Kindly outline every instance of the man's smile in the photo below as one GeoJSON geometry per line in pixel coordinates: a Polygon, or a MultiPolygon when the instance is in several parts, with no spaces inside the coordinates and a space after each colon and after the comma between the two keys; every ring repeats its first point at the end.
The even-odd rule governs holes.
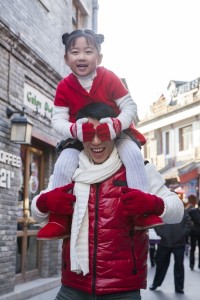
{"type": "Polygon", "coordinates": [[[100,147],[102,148],[91,148],[91,151],[95,153],[102,153],[105,149],[105,147],[100,147]]]}

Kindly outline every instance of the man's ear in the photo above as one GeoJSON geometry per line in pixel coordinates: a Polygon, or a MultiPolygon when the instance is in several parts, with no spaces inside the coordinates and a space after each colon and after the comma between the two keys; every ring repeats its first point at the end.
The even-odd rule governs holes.
{"type": "Polygon", "coordinates": [[[67,54],[65,54],[64,57],[65,62],[67,66],[69,66],[67,54]]]}
{"type": "Polygon", "coordinates": [[[101,63],[103,58],[103,54],[99,54],[99,55],[97,63],[99,66],[101,63]]]}

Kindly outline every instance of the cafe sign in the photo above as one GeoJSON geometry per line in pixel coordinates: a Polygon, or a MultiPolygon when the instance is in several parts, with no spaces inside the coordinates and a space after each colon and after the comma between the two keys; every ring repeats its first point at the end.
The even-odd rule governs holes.
{"type": "Polygon", "coordinates": [[[13,167],[18,168],[22,167],[21,166],[21,157],[2,150],[0,150],[0,163],[2,163],[3,167],[0,167],[0,187],[10,189],[11,187],[11,183],[12,179],[14,179],[15,172],[13,167]],[[12,170],[10,170],[9,171],[8,166],[12,166],[12,170]]]}
{"type": "Polygon", "coordinates": [[[26,83],[24,85],[24,105],[30,108],[34,111],[50,119],[51,119],[53,110],[53,101],[51,100],[42,93],[30,85],[26,83]]]}

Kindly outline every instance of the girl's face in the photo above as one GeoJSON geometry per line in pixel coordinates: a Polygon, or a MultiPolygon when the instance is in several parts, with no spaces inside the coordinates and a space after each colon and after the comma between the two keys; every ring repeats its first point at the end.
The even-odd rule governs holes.
{"type": "Polygon", "coordinates": [[[85,77],[93,73],[98,65],[101,64],[102,58],[102,54],[100,54],[96,48],[92,43],[88,43],[85,37],[78,37],[76,40],[75,44],[68,50],[64,57],[66,63],[70,68],[74,74],[78,76],[85,77]]]}

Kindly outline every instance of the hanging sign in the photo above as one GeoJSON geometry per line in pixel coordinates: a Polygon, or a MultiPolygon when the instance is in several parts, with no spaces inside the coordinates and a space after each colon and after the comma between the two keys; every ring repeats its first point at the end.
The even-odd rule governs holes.
{"type": "Polygon", "coordinates": [[[53,101],[51,100],[39,91],[30,85],[26,83],[24,85],[24,105],[25,105],[30,108],[34,111],[50,119],[51,119],[53,110],[53,101]]]}

